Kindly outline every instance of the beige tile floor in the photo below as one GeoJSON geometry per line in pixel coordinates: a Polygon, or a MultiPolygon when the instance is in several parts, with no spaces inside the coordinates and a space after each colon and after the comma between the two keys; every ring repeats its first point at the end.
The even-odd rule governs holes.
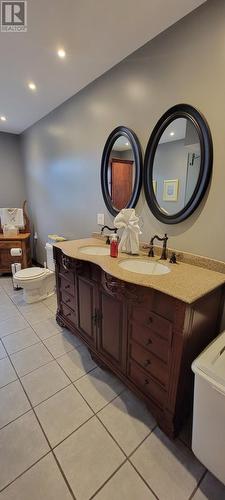
{"type": "Polygon", "coordinates": [[[190,426],[185,426],[178,439],[172,442],[158,428],[153,417],[142,403],[113,375],[96,366],[84,345],[66,330],[59,327],[55,320],[56,300],[55,296],[37,304],[29,305],[24,303],[22,293],[13,290],[10,278],[0,277],[0,500],[88,500],[93,498],[97,500],[206,500],[225,500],[225,487],[204,468],[193,455],[188,445],[190,441],[190,426]]]}

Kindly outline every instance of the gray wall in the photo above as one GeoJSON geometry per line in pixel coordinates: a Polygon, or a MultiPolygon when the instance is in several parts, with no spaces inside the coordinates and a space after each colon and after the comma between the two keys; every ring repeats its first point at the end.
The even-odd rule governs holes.
{"type": "Polygon", "coordinates": [[[24,175],[21,152],[21,141],[18,135],[0,132],[0,207],[21,207],[25,197],[25,188],[24,175]]]}
{"type": "Polygon", "coordinates": [[[59,232],[71,238],[77,238],[89,236],[93,230],[97,230],[96,212],[105,212],[107,222],[113,222],[103,203],[100,185],[100,168],[102,151],[106,140],[112,129],[119,125],[126,125],[135,131],[138,136],[144,152],[150,134],[159,117],[171,106],[180,102],[189,103],[201,110],[210,124],[214,145],[214,168],[211,186],[200,207],[188,220],[178,225],[168,226],[162,224],[153,217],[146,203],[142,192],[136,211],[144,218],[143,240],[149,240],[151,234],[168,232],[170,246],[219,259],[225,259],[225,232],[223,226],[225,203],[224,187],[225,183],[224,113],[225,105],[225,67],[224,62],[225,4],[224,0],[214,0],[208,2],[129,57],[24,133],[23,140],[28,196],[34,224],[39,236],[38,256],[43,259],[43,245],[49,232],[59,232]]]}

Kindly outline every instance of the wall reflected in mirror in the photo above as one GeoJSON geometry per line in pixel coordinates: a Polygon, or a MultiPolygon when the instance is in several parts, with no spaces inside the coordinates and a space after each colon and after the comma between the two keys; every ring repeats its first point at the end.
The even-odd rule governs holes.
{"type": "Polygon", "coordinates": [[[135,172],[136,170],[134,153],[129,139],[125,136],[121,135],[114,143],[109,157],[108,170],[108,189],[112,202],[113,207],[118,211],[126,207],[131,199],[133,193],[135,178],[135,172]]]}
{"type": "Polygon", "coordinates": [[[198,132],[193,122],[189,119],[180,117],[174,120],[168,125],[161,136],[156,149],[154,159],[152,176],[154,193],[161,211],[165,214],[172,215],[176,214],[182,210],[188,203],[194,192],[199,179],[201,160],[201,149],[198,132]]]}

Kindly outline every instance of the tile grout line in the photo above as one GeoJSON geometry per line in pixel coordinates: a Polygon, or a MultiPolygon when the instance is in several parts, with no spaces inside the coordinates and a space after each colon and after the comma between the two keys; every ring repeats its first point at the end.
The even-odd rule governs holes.
{"type": "MultiPolygon", "coordinates": [[[[58,466],[58,461],[56,461],[56,458],[52,448],[46,435],[38,419],[33,407],[30,399],[22,384],[21,380],[16,369],[14,368],[15,371],[18,377],[18,380],[31,406],[30,412],[31,411],[32,411],[46,440],[51,452],[52,452],[54,457],[57,464],[58,466]]],[[[60,471],[63,478],[68,487],[70,492],[71,492],[73,500],[77,500],[76,499],[66,478],[60,467],[60,471]]],[[[28,468],[24,471],[11,482],[4,487],[4,489],[9,486],[13,482],[27,472],[31,467],[35,465],[36,464],[32,464],[30,468],[28,468]]],[[[12,362],[9,356],[9,355],[7,356],[12,366],[13,366],[12,362]]],[[[39,462],[45,455],[38,460],[39,462]]],[[[2,491],[4,490],[0,490],[0,492],[2,491]]]]}
{"type": "MultiPolygon", "coordinates": [[[[98,413],[111,403],[114,400],[127,390],[127,388],[126,387],[110,401],[102,408],[96,412],[93,409],[83,395],[76,386],[75,387],[78,392],[90,409],[94,414],[89,420],[95,416],[102,425],[118,447],[119,447],[121,451],[125,456],[126,458],[124,463],[116,470],[118,471],[126,461],[126,460],[130,460],[129,459],[122,448],[121,447],[105,426],[98,416],[98,413]]],[[[155,426],[146,437],[138,446],[135,450],[135,452],[138,448],[157,426],[155,426]]],[[[144,480],[145,483],[149,490],[155,494],[144,480]]],[[[79,429],[75,429],[70,435],[70,436],[73,434],[79,429]]],[[[62,441],[57,446],[67,439],[69,436],[68,436],[62,441]]],[[[83,376],[89,375],[87,374],[91,372],[86,372],[83,376]]],[[[141,476],[138,471],[138,474],[142,480],[143,480],[142,476],[141,476]]],[[[75,384],[77,380],[71,383],[74,385],[75,384]]],[[[79,428],[83,426],[87,421],[82,424],[79,428]]],[[[108,483],[109,477],[106,482],[104,484],[108,483]]],[[[62,368],[59,364],[58,362],[58,365],[62,368]]],[[[94,368],[92,371],[97,368],[94,368]]],[[[97,493],[95,492],[94,496],[97,493]]],[[[98,367],[98,365],[95,366],[98,367]]]]}
{"type": "MultiPolygon", "coordinates": [[[[96,412],[95,411],[91,418],[90,419],[96,416],[96,417],[100,423],[101,424],[102,424],[106,431],[120,449],[121,451],[124,455],[126,457],[125,460],[117,470],[118,471],[127,460],[129,460],[122,448],[120,446],[108,430],[101,421],[98,416],[96,412]]],[[[75,385],[76,389],[93,413],[93,410],[82,394],[75,385]]],[[[34,408],[31,403],[30,399],[28,398],[34,413],[45,436],[47,436],[46,435],[38,419],[35,411],[34,408]]],[[[52,355],[47,346],[45,346],[44,342],[40,338],[40,342],[44,345],[51,355],[52,355]]],[[[125,388],[122,392],[116,395],[114,399],[115,399],[127,389],[125,388]]],[[[100,411],[107,406],[112,402],[112,400],[104,406],[100,411]]],[[[47,438],[47,441],[54,454],[55,458],[55,454],[47,438]]],[[[149,490],[153,492],[147,483],[145,483],[149,490]]],[[[71,435],[77,431],[79,429],[77,429],[70,434],[71,435]]],[[[143,480],[142,476],[141,476],[138,471],[138,474],[142,480],[143,480]]],[[[55,359],[58,365],[62,368],[57,361],[57,359],[55,359]]],[[[67,436],[60,444],[69,437],[67,436]]],[[[84,376],[88,374],[90,372],[86,372],[84,376]]],[[[23,386],[22,386],[26,395],[27,395],[25,390],[23,386]]],[[[105,484],[107,483],[110,478],[108,478],[105,484]]],[[[85,425],[85,421],[80,427],[84,425],[85,425]]],[[[145,439],[152,433],[150,432],[146,438],[145,439]]],[[[77,381],[75,381],[71,383],[73,384],[77,381]]],[[[141,442],[138,447],[136,449],[142,444],[141,442]]],[[[31,324],[31,328],[34,330],[31,324]]],[[[94,496],[97,493],[95,492],[94,496]]],[[[153,491],[154,495],[156,494],[153,491]]],[[[21,384],[22,385],[22,383],[20,380],[21,384]]]]}
{"type": "Polygon", "coordinates": [[[33,409],[31,408],[30,408],[24,412],[12,420],[11,420],[6,424],[3,425],[0,429],[0,431],[4,429],[8,426],[16,421],[21,417],[25,415],[31,411],[33,409]]]}
{"type": "MultiPolygon", "coordinates": [[[[130,455],[126,455],[126,453],[122,450],[126,457],[125,461],[120,464],[120,465],[110,476],[98,489],[90,498],[89,500],[92,500],[104,487],[116,474],[125,464],[125,463],[129,463],[141,479],[157,500],[159,500],[158,497],[151,488],[146,481],[139,472],[133,465],[129,458],[143,443],[150,435],[154,430],[157,426],[157,424],[141,442],[132,452],[130,455]]],[[[106,430],[114,441],[120,447],[115,439],[108,430],[103,424],[106,430]]]]}
{"type": "Polygon", "coordinates": [[[188,499],[189,500],[191,500],[194,496],[198,489],[199,489],[200,485],[204,479],[208,471],[206,468],[203,474],[199,480],[196,486],[188,499]]]}
{"type": "MultiPolygon", "coordinates": [[[[42,343],[42,344],[48,351],[52,357],[57,363],[60,368],[62,369],[66,376],[70,379],[72,383],[76,381],[72,381],[65,371],[58,362],[57,359],[66,354],[68,353],[66,352],[56,358],[53,356],[51,352],[48,348],[44,343],[44,340],[48,340],[46,339],[42,339],[38,336],[40,340],[41,341],[37,343],[42,343]]],[[[16,306],[20,313],[27,322],[28,323],[30,328],[33,330],[36,335],[38,335],[35,331],[32,324],[31,324],[27,321],[25,316],[20,312],[19,308],[15,303],[15,308],[16,306]]],[[[75,348],[83,345],[81,342],[81,344],[77,346],[74,346],[74,348],[67,352],[72,352],[72,351],[77,349],[75,348]]],[[[33,370],[22,376],[25,376],[39,368],[36,368],[36,369],[33,370]]],[[[53,312],[51,317],[55,319],[55,315],[53,312]]],[[[59,334],[64,331],[63,330],[59,331],[59,334]]],[[[83,376],[85,376],[85,375],[90,372],[86,372],[83,376]]],[[[52,335],[51,337],[47,337],[50,338],[57,335],[52,335]]],[[[94,367],[93,369],[89,371],[91,371],[95,369],[94,367]]],[[[69,332],[69,331],[67,328],[66,330],[69,332]]],[[[50,363],[50,361],[47,363],[46,364],[50,363]]],[[[41,365],[40,367],[45,365],[41,365]]],[[[51,319],[49,318],[48,318],[46,319],[51,319]]],[[[78,378],[83,378],[81,377],[80,377],[78,378]]],[[[42,321],[41,319],[40,322],[42,321]]]]}
{"type": "MultiPolygon", "coordinates": [[[[149,490],[153,493],[155,497],[159,500],[157,496],[139,472],[130,461],[130,456],[134,455],[133,454],[143,443],[151,434],[155,429],[157,426],[156,424],[153,428],[138,446],[128,455],[125,452],[104,424],[99,418],[97,413],[101,411],[103,408],[102,409],[98,411],[95,415],[98,420],[103,426],[115,443],[120,449],[125,456],[126,458],[125,462],[120,465],[116,472],[122,467],[127,460],[134,469],[135,469],[139,476],[143,481],[146,485],[149,490]]],[[[79,390],[78,391],[83,398],[86,403],[90,406],[89,404],[79,390]]],[[[103,486],[108,483],[109,478],[104,484],[103,486]]],[[[96,495],[96,491],[95,494],[90,498],[92,498],[96,495]]],[[[114,473],[111,477],[115,476],[115,471],[114,473]]],[[[121,393],[120,394],[115,397],[119,397],[121,393]]],[[[102,487],[98,490],[99,492],[102,488],[102,487]]],[[[107,404],[109,404],[112,402],[110,401],[111,402],[107,404]]]]}
{"type": "Polygon", "coordinates": [[[42,456],[31,465],[24,471],[21,473],[20,474],[1,489],[0,488],[0,493],[1,493],[5,490],[20,478],[27,472],[40,462],[40,461],[48,455],[51,454],[51,450],[50,450],[42,456]]]}
{"type": "Polygon", "coordinates": [[[73,499],[74,500],[76,500],[76,497],[68,480],[67,479],[65,474],[55,454],[54,450],[52,450],[52,454],[53,454],[55,460],[60,472],[61,472],[61,474],[69,490],[73,499]]]}
{"type": "MultiPolygon", "coordinates": [[[[9,486],[25,473],[49,453],[53,453],[55,459],[62,475],[72,495],[74,500],[77,498],[74,495],[61,467],[55,454],[55,448],[60,445],[68,438],[87,423],[90,420],[96,416],[98,420],[103,426],[115,443],[120,449],[124,455],[125,459],[120,465],[114,472],[94,494],[89,498],[94,498],[98,491],[100,491],[107,483],[120,469],[128,460],[129,462],[129,457],[125,453],[117,442],[105,426],[98,417],[98,416],[93,410],[89,404],[85,399],[78,389],[76,388],[78,392],[89,407],[93,413],[90,418],[81,424],[80,426],[67,436],[53,448],[50,443],[48,438],[36,414],[35,409],[32,404],[30,399],[23,386],[19,377],[18,379],[25,393],[32,408],[26,412],[32,411],[35,416],[38,423],[44,435],[50,449],[50,452],[43,456],[36,462],[24,471],[12,481],[4,487],[1,491],[9,486]]],[[[150,435],[152,431],[150,432],[134,451],[140,446],[145,439],[150,435]]],[[[124,389],[120,394],[116,395],[114,399],[120,396],[126,389],[124,389]]],[[[151,488],[147,484],[148,489],[152,492],[151,488]]],[[[112,401],[112,400],[105,405],[108,406],[112,401]]],[[[142,476],[138,473],[142,480],[143,480],[142,476]]],[[[70,383],[67,387],[74,384],[70,383]]],[[[100,412],[103,408],[97,411],[100,412]]]]}
{"type": "MultiPolygon", "coordinates": [[[[15,418],[6,424],[2,427],[0,429],[1,430],[12,423],[25,414],[33,409],[37,408],[39,406],[43,403],[44,403],[60,392],[69,387],[73,385],[71,382],[69,384],[62,388],[58,390],[53,394],[47,398],[34,405],[33,403],[29,403],[32,405],[31,408],[15,418]]],[[[12,382],[11,382],[5,386],[3,386],[0,390],[0,392],[3,387],[6,387],[15,382],[21,382],[23,390],[25,393],[27,395],[21,379],[20,380],[19,379],[19,378],[12,382]]]]}
{"type": "MultiPolygon", "coordinates": [[[[45,346],[49,353],[53,356],[53,360],[52,360],[44,365],[41,365],[39,368],[48,364],[54,360],[63,371],[69,379],[71,383],[48,398],[37,405],[33,406],[28,398],[28,400],[31,404],[31,408],[47,441],[51,451],[53,454],[57,464],[64,479],[74,499],[76,500],[73,492],[59,463],[55,454],[54,449],[62,443],[95,416],[100,423],[119,448],[125,457],[124,461],[104,483],[90,498],[89,500],[93,499],[103,488],[110,480],[120,469],[127,461],[133,468],[147,487],[155,497],[155,498],[159,500],[159,499],[155,492],[151,488],[143,477],[130,460],[130,458],[150,435],[156,429],[157,425],[156,425],[131,453],[127,455],[116,440],[103,423],[98,416],[98,413],[102,411],[104,408],[110,404],[118,397],[128,389],[126,388],[118,394],[102,408],[96,412],[93,410],[82,394],[75,385],[76,382],[87,375],[94,370],[95,370],[98,365],[94,368],[80,377],[73,382],[57,361],[57,358],[54,357],[51,352],[44,343],[42,339],[38,336],[41,343],[45,346]],[[64,389],[72,384],[78,392],[89,407],[93,414],[90,418],[83,423],[76,429],[53,448],[50,443],[40,422],[36,414],[35,409],[38,405],[54,396],[56,394],[64,389]]],[[[189,498],[191,500],[205,476],[207,472],[207,469],[203,474],[196,487],[189,498]]],[[[37,335],[33,327],[26,318],[21,312],[18,307],[9,296],[10,299],[18,309],[20,313],[27,322],[31,328],[35,333],[37,335]]],[[[60,357],[74,350],[80,346],[76,346],[70,351],[68,351],[59,356],[60,357]]],[[[18,374],[15,368],[14,368],[18,376],[19,380],[26,395],[28,397],[18,374]]],[[[180,442],[186,446],[190,450],[187,444],[178,438],[180,442]]],[[[28,469],[21,474],[22,475],[30,469],[28,469]]],[[[53,313],[53,318],[54,316],[53,312],[50,308],[49,310],[53,313]]],[[[55,336],[57,335],[55,334],[48,338],[55,336]]],[[[28,374],[24,375],[25,376],[33,372],[29,372],[28,374]]],[[[27,346],[25,349],[32,346],[27,346]]],[[[44,457],[41,457],[40,461],[44,457]]],[[[34,464],[29,468],[33,467],[34,464]]],[[[8,351],[7,353],[9,358],[8,351]]],[[[11,358],[10,360],[12,365],[11,358]]],[[[17,479],[17,477],[13,482],[17,479]]],[[[5,486],[8,487],[9,485],[5,486]]],[[[34,371],[38,369],[33,370],[34,371]]]]}
{"type": "Polygon", "coordinates": [[[128,462],[136,472],[140,478],[151,492],[157,500],[161,500],[160,499],[158,496],[150,486],[142,475],[132,462],[131,462],[129,458],[128,457],[128,462]]]}
{"type": "MultiPolygon", "coordinates": [[[[39,343],[41,342],[39,340],[35,342],[34,343],[22,348],[17,350],[17,351],[10,353],[8,351],[4,343],[3,344],[6,351],[9,356],[11,356],[18,353],[19,352],[21,352],[27,349],[28,348],[38,344],[39,343]]],[[[9,334],[12,335],[19,334],[24,330],[20,331],[19,331],[13,334],[9,334]]],[[[5,338],[9,336],[4,336],[6,337],[2,337],[5,338]]]]}
{"type": "Polygon", "coordinates": [[[90,496],[88,500],[91,500],[95,498],[96,496],[104,487],[117,473],[126,463],[127,461],[126,457],[125,459],[115,470],[101,486],[90,496]]]}
{"type": "MultiPolygon", "coordinates": [[[[46,440],[50,450],[52,453],[59,468],[58,462],[56,459],[55,454],[51,445],[43,428],[39,420],[33,407],[30,399],[26,391],[23,386],[21,381],[19,377],[18,379],[25,394],[31,406],[31,410],[29,411],[32,411],[46,440]]],[[[59,469],[68,488],[71,493],[73,500],[76,500],[76,498],[73,493],[70,485],[66,478],[65,474],[62,471],[61,466],[59,469]]],[[[7,487],[13,482],[27,472],[28,469],[27,469],[21,473],[19,477],[18,475],[11,483],[7,484],[6,488],[7,487]]],[[[40,461],[46,455],[44,455],[37,461],[40,461]]],[[[31,468],[35,464],[32,464],[31,468]]],[[[17,371],[15,370],[17,374],[18,375],[17,371]]],[[[47,455],[49,453],[48,451],[47,455]]]]}
{"type": "Polygon", "coordinates": [[[133,449],[135,450],[132,450],[128,456],[128,458],[129,460],[132,456],[145,441],[157,428],[158,426],[156,423],[153,428],[149,431],[148,435],[143,438],[143,440],[133,449]]]}
{"type": "MultiPolygon", "coordinates": [[[[16,373],[19,378],[20,383],[26,395],[31,406],[31,410],[32,410],[46,439],[49,446],[53,454],[58,466],[60,469],[61,473],[63,476],[64,480],[68,486],[70,491],[73,496],[74,500],[76,500],[76,498],[75,497],[60,465],[55,454],[54,450],[51,445],[39,420],[36,413],[34,408],[27,394],[25,389],[22,384],[21,380],[16,369],[15,370],[16,373]]],[[[92,415],[89,420],[90,420],[95,417],[95,413],[91,407],[77,388],[75,387],[77,391],[78,392],[89,407],[93,414],[92,415]]],[[[70,435],[70,436],[75,433],[79,428],[86,424],[86,420],[81,426],[73,431],[70,435]]],[[[66,436],[66,438],[55,446],[55,448],[69,437],[69,436],[66,436]]],[[[13,364],[8,354],[8,357],[12,365],[14,365],[13,364]]],[[[121,448],[122,454],[126,457],[126,455],[122,450],[121,448]]],[[[97,420],[101,423],[100,419],[99,419],[96,414],[97,420]]],[[[86,372],[83,376],[88,375],[86,374],[90,372],[86,372]]],[[[20,475],[22,475],[28,470],[26,470],[20,475]]],[[[69,385],[73,385],[72,381],[69,385]]],[[[126,458],[125,459],[123,463],[125,463],[126,462],[126,458]]],[[[109,482],[107,481],[111,478],[108,478],[106,482],[109,482]]],[[[48,351],[50,352],[46,346],[45,346],[48,351]]],[[[42,344],[44,345],[44,344],[41,339],[42,344]]],[[[108,431],[106,430],[109,435],[110,435],[108,431]]],[[[122,463],[121,465],[118,469],[122,466],[122,463]]],[[[60,366],[58,362],[57,364],[60,366]]],[[[114,398],[118,397],[118,395],[114,398]]],[[[111,400],[110,402],[107,404],[110,404],[111,400]]],[[[116,444],[117,444],[115,440],[114,440],[116,444]]],[[[17,478],[13,481],[14,482],[17,478]]],[[[8,487],[9,485],[5,486],[8,487]]],[[[31,327],[33,330],[32,326],[31,327]]]]}

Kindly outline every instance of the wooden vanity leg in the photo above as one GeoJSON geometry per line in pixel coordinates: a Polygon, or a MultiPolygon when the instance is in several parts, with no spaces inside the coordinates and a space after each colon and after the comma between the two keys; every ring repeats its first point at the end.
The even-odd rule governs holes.
{"type": "Polygon", "coordinates": [[[110,371],[110,370],[105,363],[101,361],[91,349],[88,349],[92,359],[97,365],[98,366],[102,369],[106,371],[110,371]]]}
{"type": "Polygon", "coordinates": [[[65,323],[64,322],[61,318],[61,316],[60,318],[57,311],[56,317],[56,321],[61,328],[67,328],[65,323]]]}

